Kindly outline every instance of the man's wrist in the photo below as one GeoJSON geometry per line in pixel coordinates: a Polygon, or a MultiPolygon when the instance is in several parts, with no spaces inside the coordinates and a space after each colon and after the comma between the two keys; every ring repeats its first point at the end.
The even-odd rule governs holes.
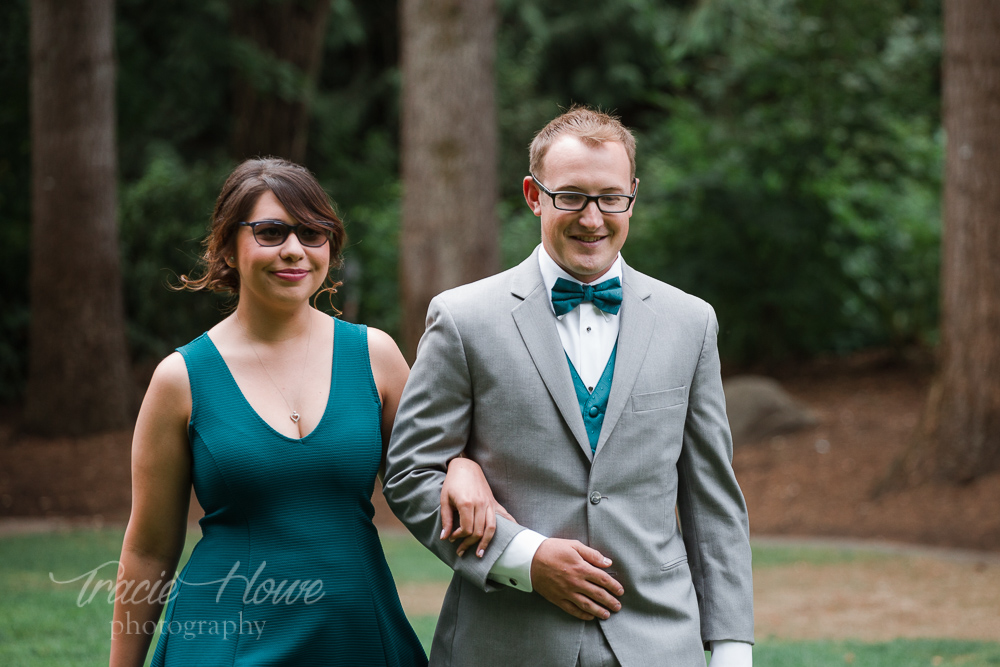
{"type": "Polygon", "coordinates": [[[526,592],[532,592],[533,588],[531,580],[531,564],[537,550],[546,537],[529,529],[525,529],[516,534],[491,568],[488,576],[492,581],[526,592]]]}
{"type": "Polygon", "coordinates": [[[710,667],[752,667],[752,645],[746,642],[733,640],[719,640],[710,642],[711,656],[710,667]]]}

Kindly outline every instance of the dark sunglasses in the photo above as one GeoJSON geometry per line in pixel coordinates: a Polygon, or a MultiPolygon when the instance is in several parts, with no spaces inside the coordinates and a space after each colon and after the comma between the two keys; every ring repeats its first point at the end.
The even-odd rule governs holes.
{"type": "Polygon", "coordinates": [[[260,246],[269,247],[281,246],[287,239],[290,233],[295,233],[301,245],[309,247],[320,247],[327,243],[331,237],[332,233],[328,226],[320,223],[291,225],[282,221],[274,220],[262,220],[250,222],[245,221],[237,223],[241,226],[251,227],[255,240],[260,246]]]}

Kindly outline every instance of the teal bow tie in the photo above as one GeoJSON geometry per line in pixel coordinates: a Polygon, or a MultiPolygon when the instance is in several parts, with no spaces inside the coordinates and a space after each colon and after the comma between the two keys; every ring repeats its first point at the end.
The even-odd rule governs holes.
{"type": "Polygon", "coordinates": [[[596,307],[609,314],[618,314],[622,300],[622,289],[620,280],[616,277],[594,285],[584,285],[561,278],[557,279],[552,289],[551,298],[556,316],[565,315],[582,302],[592,302],[596,307]]]}

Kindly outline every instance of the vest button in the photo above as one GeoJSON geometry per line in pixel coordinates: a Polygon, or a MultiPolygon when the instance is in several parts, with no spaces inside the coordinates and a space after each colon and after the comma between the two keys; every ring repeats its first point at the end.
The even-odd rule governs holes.
{"type": "Polygon", "coordinates": [[[597,417],[599,413],[599,408],[596,406],[592,406],[589,411],[590,418],[591,417],[597,417]]]}
{"type": "Polygon", "coordinates": [[[602,499],[602,495],[599,492],[595,491],[590,495],[589,499],[592,504],[596,505],[600,503],[602,499]]]}

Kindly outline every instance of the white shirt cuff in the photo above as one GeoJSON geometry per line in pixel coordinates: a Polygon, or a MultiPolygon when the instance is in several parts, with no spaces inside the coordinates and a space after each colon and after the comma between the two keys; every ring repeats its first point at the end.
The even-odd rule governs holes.
{"type": "Polygon", "coordinates": [[[529,529],[524,529],[513,538],[494,564],[487,577],[496,582],[529,593],[533,591],[530,575],[531,571],[531,564],[536,551],[546,537],[529,529]]]}
{"type": "Polygon", "coordinates": [[[711,651],[710,667],[752,667],[752,645],[746,642],[731,640],[710,641],[711,651]]]}

